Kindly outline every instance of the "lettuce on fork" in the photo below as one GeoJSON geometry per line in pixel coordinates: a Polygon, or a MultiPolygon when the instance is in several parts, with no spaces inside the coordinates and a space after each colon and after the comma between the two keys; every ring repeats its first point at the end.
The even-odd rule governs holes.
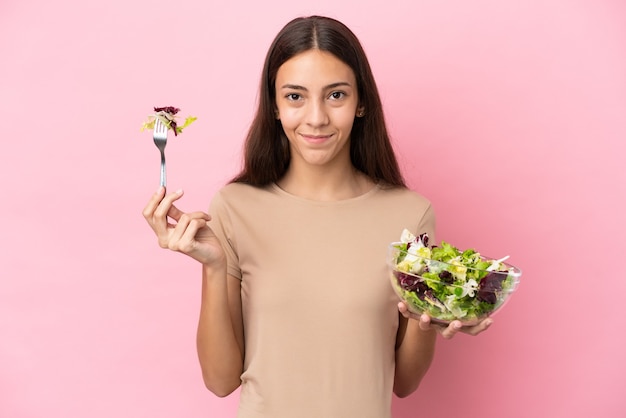
{"type": "Polygon", "coordinates": [[[192,116],[186,117],[182,126],[179,126],[177,120],[177,114],[181,109],[171,106],[164,107],[154,107],[154,113],[148,117],[147,121],[144,122],[140,131],[147,130],[153,130],[156,119],[160,119],[166,126],[174,132],[175,136],[184,131],[182,130],[192,123],[198,118],[192,116]]]}

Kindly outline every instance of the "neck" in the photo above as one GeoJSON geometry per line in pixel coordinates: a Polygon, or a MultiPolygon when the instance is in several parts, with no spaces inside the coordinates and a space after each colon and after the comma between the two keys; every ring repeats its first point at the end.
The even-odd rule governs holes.
{"type": "Polygon", "coordinates": [[[343,167],[329,167],[325,166],[311,167],[290,167],[285,175],[277,183],[280,188],[291,194],[311,200],[324,201],[335,201],[348,199],[357,197],[369,191],[374,185],[372,181],[364,174],[355,169],[351,164],[343,167]]]}

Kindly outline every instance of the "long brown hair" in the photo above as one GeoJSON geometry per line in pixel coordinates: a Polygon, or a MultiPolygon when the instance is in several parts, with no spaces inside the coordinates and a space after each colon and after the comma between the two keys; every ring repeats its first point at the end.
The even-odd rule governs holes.
{"type": "Polygon", "coordinates": [[[359,99],[359,106],[365,110],[365,116],[355,118],[350,137],[350,150],[351,160],[354,167],[369,176],[373,181],[383,183],[389,186],[405,186],[390,140],[386,127],[379,93],[366,55],[359,41],[352,31],[342,23],[331,18],[319,16],[297,18],[288,23],[276,36],[266,56],[261,79],[258,108],[247,137],[244,148],[244,168],[232,181],[250,184],[256,186],[264,186],[279,180],[286,172],[291,158],[288,141],[280,123],[275,117],[276,102],[275,93],[275,81],[279,67],[293,56],[311,49],[317,49],[331,53],[350,67],[356,76],[359,99]]]}

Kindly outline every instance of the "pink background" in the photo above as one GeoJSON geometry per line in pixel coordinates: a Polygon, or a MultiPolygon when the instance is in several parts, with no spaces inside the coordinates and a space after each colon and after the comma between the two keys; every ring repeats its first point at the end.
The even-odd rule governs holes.
{"type": "Polygon", "coordinates": [[[626,417],[626,371],[623,312],[626,289],[624,258],[626,183],[626,4],[621,0],[493,0],[341,1],[122,1],[90,2],[79,0],[42,1],[4,0],[0,3],[0,80],[2,219],[0,266],[0,418],[227,417],[234,416],[238,394],[220,400],[204,389],[194,349],[199,297],[199,267],[181,255],[160,250],[139,212],[158,185],[158,153],[149,134],[138,129],[153,105],[175,105],[200,118],[182,137],[171,139],[167,149],[170,189],[185,188],[184,210],[206,209],[215,190],[238,170],[242,140],[252,116],[263,57],[275,33],[293,16],[315,13],[328,14],[346,22],[362,40],[378,80],[393,137],[411,185],[431,199],[439,216],[439,238],[495,256],[507,255],[524,270],[521,286],[488,333],[476,338],[465,336],[440,342],[433,368],[416,394],[394,402],[395,417],[626,417]]]}

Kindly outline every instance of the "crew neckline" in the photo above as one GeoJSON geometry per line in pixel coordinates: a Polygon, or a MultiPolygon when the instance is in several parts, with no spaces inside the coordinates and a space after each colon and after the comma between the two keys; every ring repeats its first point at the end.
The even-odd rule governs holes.
{"type": "Polygon", "coordinates": [[[311,199],[298,196],[288,192],[283,189],[275,183],[271,183],[271,188],[277,193],[303,203],[319,205],[320,206],[334,206],[347,204],[364,200],[377,193],[382,187],[377,183],[367,191],[360,195],[350,198],[338,200],[330,201],[324,201],[311,199]]]}

